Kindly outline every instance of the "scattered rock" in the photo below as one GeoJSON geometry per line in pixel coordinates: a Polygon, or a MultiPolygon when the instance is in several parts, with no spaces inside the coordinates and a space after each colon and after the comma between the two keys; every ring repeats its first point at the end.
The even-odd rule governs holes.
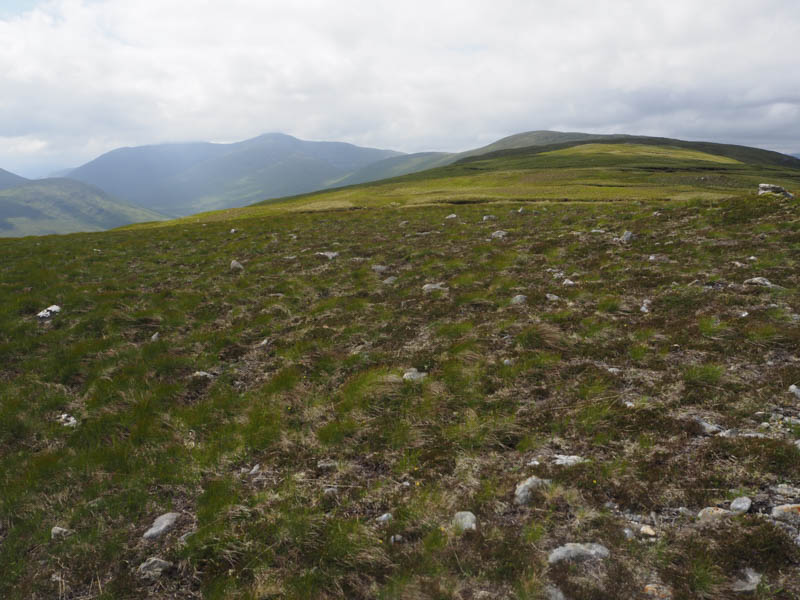
{"type": "Polygon", "coordinates": [[[623,534],[627,540],[632,540],[635,538],[635,534],[633,530],[631,528],[627,527],[623,529],[623,534]]]}
{"type": "Polygon", "coordinates": [[[397,280],[398,278],[395,276],[391,276],[382,281],[382,283],[386,285],[390,285],[394,284],[397,280]]]}
{"type": "Polygon", "coordinates": [[[447,219],[453,219],[457,218],[457,215],[453,213],[451,213],[444,218],[447,219]]]}
{"type": "Polygon", "coordinates": [[[561,590],[554,586],[550,585],[546,586],[544,591],[546,600],[568,600],[561,590]]]}
{"type": "Polygon", "coordinates": [[[655,529],[648,525],[642,525],[639,530],[640,535],[648,537],[656,537],[657,533],[655,529]]]}
{"type": "Polygon", "coordinates": [[[449,290],[443,282],[439,282],[434,284],[425,284],[422,289],[423,293],[430,293],[436,291],[441,291],[446,292],[449,290]]]}
{"type": "Polygon", "coordinates": [[[385,524],[392,520],[393,517],[392,514],[387,512],[381,515],[375,519],[377,523],[381,524],[385,524]]]}
{"type": "Polygon", "coordinates": [[[581,562],[583,561],[608,558],[610,554],[609,550],[603,545],[594,543],[568,543],[551,551],[548,557],[548,564],[554,564],[563,561],[581,562]]]}
{"type": "Polygon", "coordinates": [[[568,278],[566,278],[562,283],[562,285],[567,286],[573,286],[577,285],[576,282],[575,282],[568,278]]]}
{"type": "Polygon", "coordinates": [[[626,244],[631,242],[635,237],[635,236],[636,235],[629,231],[625,231],[619,239],[620,239],[620,241],[626,244]]]}
{"type": "Polygon", "coordinates": [[[234,234],[238,231],[234,228],[233,228],[230,230],[230,234],[234,234]]]}
{"type": "Polygon", "coordinates": [[[750,593],[756,591],[763,576],[751,568],[746,568],[742,574],[742,578],[734,582],[731,588],[734,592],[741,593],[750,593]]]}
{"type": "Polygon", "coordinates": [[[160,336],[159,332],[155,332],[150,338],[151,342],[156,342],[158,341],[160,336]]]}
{"type": "Polygon", "coordinates": [[[261,470],[260,464],[256,464],[248,471],[248,475],[251,476],[255,476],[259,474],[261,470]]]}
{"type": "Polygon", "coordinates": [[[482,221],[486,222],[487,221],[496,220],[496,216],[489,214],[483,216],[482,221]]]}
{"type": "Polygon", "coordinates": [[[800,504],[786,504],[773,507],[771,514],[771,517],[776,520],[796,525],[800,525],[800,504]]]}
{"type": "Polygon", "coordinates": [[[698,520],[703,523],[711,522],[723,518],[730,516],[732,513],[728,510],[716,507],[706,507],[699,512],[697,516],[698,520]]]}
{"type": "Polygon", "coordinates": [[[180,515],[174,512],[166,513],[158,517],[150,528],[144,533],[143,538],[149,540],[157,539],[173,528],[180,515]]]}
{"type": "Polygon", "coordinates": [[[503,360],[503,365],[506,366],[511,366],[513,365],[513,361],[511,359],[507,358],[503,360]]]}
{"type": "Polygon", "coordinates": [[[402,543],[405,539],[401,536],[403,535],[395,534],[390,537],[390,544],[398,544],[402,543]]]}
{"type": "Polygon", "coordinates": [[[408,381],[416,383],[420,382],[427,377],[427,373],[418,371],[416,368],[412,368],[404,373],[403,378],[404,381],[408,381]]]}
{"type": "Polygon", "coordinates": [[[190,378],[193,379],[206,379],[210,380],[214,378],[214,377],[215,376],[208,372],[204,371],[195,371],[195,372],[191,374],[190,378]]]}
{"type": "Polygon", "coordinates": [[[560,300],[560,297],[556,295],[551,293],[547,293],[545,296],[547,300],[551,302],[555,302],[560,300]]]}
{"type": "Polygon", "coordinates": [[[743,496],[735,499],[731,502],[730,509],[733,513],[738,514],[742,514],[747,513],[750,509],[752,505],[752,501],[749,497],[743,496]]]}
{"type": "Polygon", "coordinates": [[[793,384],[789,386],[788,391],[794,395],[797,399],[800,399],[800,389],[797,385],[793,384]]]}
{"type": "Polygon", "coordinates": [[[452,523],[453,528],[460,533],[477,530],[477,521],[476,517],[472,512],[466,511],[460,511],[455,514],[452,523]]]}
{"type": "Polygon", "coordinates": [[[645,299],[642,304],[640,308],[640,312],[646,314],[650,312],[650,308],[651,300],[647,299],[645,299]]]}
{"type": "Polygon", "coordinates": [[[56,420],[63,426],[72,428],[77,427],[78,423],[77,419],[70,415],[66,413],[62,413],[56,420]]]}
{"type": "Polygon", "coordinates": [[[339,256],[339,252],[331,251],[328,251],[324,252],[317,252],[316,255],[325,257],[331,260],[339,256]]]}
{"type": "Polygon", "coordinates": [[[646,597],[655,600],[672,600],[673,597],[671,588],[660,584],[649,584],[644,587],[644,593],[646,597]]]}
{"type": "Polygon", "coordinates": [[[174,565],[170,562],[156,557],[150,557],[138,567],[138,573],[143,577],[156,579],[161,576],[165,571],[170,569],[174,565]]]}
{"type": "Polygon", "coordinates": [[[524,304],[527,300],[527,296],[521,294],[517,294],[519,295],[516,295],[512,298],[510,303],[513,305],[517,305],[524,304]]]}
{"type": "Polygon", "coordinates": [[[337,465],[336,461],[331,459],[322,459],[318,461],[316,465],[318,469],[323,470],[327,470],[336,469],[337,465]]]}
{"type": "Polygon", "coordinates": [[[784,188],[774,184],[763,183],[759,184],[758,193],[759,196],[769,193],[780,195],[786,197],[784,198],[793,199],[794,195],[789,192],[784,188]]]}
{"type": "Polygon", "coordinates": [[[505,238],[508,234],[507,232],[502,230],[499,230],[492,233],[491,236],[492,239],[501,239],[505,238]]]}
{"type": "Polygon", "coordinates": [[[763,277],[754,277],[756,278],[751,278],[744,281],[744,285],[755,285],[770,288],[776,288],[781,287],[770,282],[769,280],[763,277]]]}
{"type": "Polygon", "coordinates": [[[542,479],[536,476],[531,476],[517,485],[515,489],[515,503],[519,505],[524,505],[530,503],[534,491],[546,487],[550,484],[550,480],[542,479]]]}
{"type": "Polygon", "coordinates": [[[558,466],[573,466],[582,463],[587,462],[587,459],[579,456],[573,455],[562,455],[558,454],[553,456],[555,457],[554,464],[558,466]]]}
{"type": "Polygon", "coordinates": [[[695,417],[694,421],[700,425],[706,435],[716,435],[722,432],[723,430],[720,426],[713,424],[707,422],[699,417],[695,417]]]}
{"type": "Polygon", "coordinates": [[[38,313],[37,312],[37,317],[44,320],[48,319],[57,314],[61,312],[61,307],[57,305],[52,305],[44,309],[38,313]]]}
{"type": "Polygon", "coordinates": [[[230,270],[235,271],[242,271],[244,270],[244,266],[238,261],[234,259],[234,260],[231,261],[230,266],[230,270]]]}
{"type": "Polygon", "coordinates": [[[590,233],[595,234],[604,234],[606,231],[603,229],[592,229],[590,232],[590,233]]]}
{"type": "Polygon", "coordinates": [[[381,274],[387,271],[388,267],[384,265],[374,265],[370,268],[376,273],[381,274]]]}
{"type": "Polygon", "coordinates": [[[62,539],[68,537],[74,533],[72,530],[58,526],[51,527],[51,539],[62,539]]]}

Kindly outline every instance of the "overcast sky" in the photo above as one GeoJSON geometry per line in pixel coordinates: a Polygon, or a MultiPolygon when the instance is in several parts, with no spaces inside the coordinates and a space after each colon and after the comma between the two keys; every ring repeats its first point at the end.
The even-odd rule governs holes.
{"type": "Polygon", "coordinates": [[[800,154],[800,0],[465,0],[0,0],[0,167],[30,177],[82,163],[118,146],[190,140],[235,141],[275,130],[311,140],[334,140],[406,151],[469,149],[513,133],[537,129],[657,135],[745,144],[800,154]]]}

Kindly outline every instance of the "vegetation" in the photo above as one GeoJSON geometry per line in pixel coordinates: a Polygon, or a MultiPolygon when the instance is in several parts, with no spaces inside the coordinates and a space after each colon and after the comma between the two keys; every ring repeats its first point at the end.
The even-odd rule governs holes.
{"type": "Polygon", "coordinates": [[[797,382],[796,352],[800,342],[800,224],[797,201],[753,192],[760,179],[797,188],[799,172],[676,149],[604,144],[484,159],[396,180],[170,222],[107,232],[0,241],[0,597],[7,598],[542,598],[551,584],[572,598],[642,598],[645,584],[669,585],[675,598],[726,597],[746,566],[764,575],[755,597],[791,599],[800,595],[800,555],[788,533],[757,513],[768,511],[776,484],[800,485],[799,432],[774,415],[799,415],[788,386],[797,382]],[[603,543],[611,556],[589,567],[547,563],[548,552],[567,542],[603,543]],[[726,504],[744,492],[757,499],[752,513],[705,525],[678,511],[726,504]],[[514,503],[515,485],[532,475],[551,480],[525,507],[514,503]],[[141,539],[156,517],[170,510],[180,514],[175,529],[155,541],[141,539]],[[631,515],[656,515],[654,538],[624,535],[631,515]],[[175,565],[156,580],[140,578],[136,567],[154,555],[175,565]],[[766,437],[704,435],[698,417],[727,429],[765,433],[766,437]],[[462,533],[450,525],[457,510],[476,514],[478,531],[462,533]],[[557,467],[555,455],[580,455],[586,462],[557,467]],[[47,321],[35,314],[53,303],[63,310],[47,321]],[[428,375],[418,384],[401,378],[411,367],[428,375]],[[439,281],[448,289],[425,294],[422,285],[439,281]],[[780,288],[743,284],[762,276],[780,288]],[[58,422],[65,413],[78,419],[75,428],[58,422]],[[73,533],[50,539],[53,525],[73,533]],[[229,269],[232,258],[244,264],[243,272],[229,269]]]}

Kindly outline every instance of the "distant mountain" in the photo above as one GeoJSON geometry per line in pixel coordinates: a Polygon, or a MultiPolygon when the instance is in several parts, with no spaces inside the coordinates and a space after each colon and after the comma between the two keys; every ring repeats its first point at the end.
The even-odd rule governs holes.
{"type": "Polygon", "coordinates": [[[0,190],[17,186],[21,185],[29,181],[25,178],[17,175],[5,170],[0,169],[0,190]]]}
{"type": "Polygon", "coordinates": [[[199,143],[169,144],[116,149],[68,173],[70,178],[97,186],[108,193],[127,202],[173,216],[181,216],[207,210],[240,206],[261,200],[308,192],[330,186],[337,180],[372,163],[402,154],[394,151],[360,147],[345,143],[304,141],[284,134],[268,134],[232,144],[199,143]]]}
{"type": "Polygon", "coordinates": [[[12,237],[103,230],[133,223],[165,219],[164,216],[152,211],[126,205],[115,200],[99,189],[71,179],[56,178],[31,181],[21,178],[23,184],[0,190],[0,237],[12,237]]]}

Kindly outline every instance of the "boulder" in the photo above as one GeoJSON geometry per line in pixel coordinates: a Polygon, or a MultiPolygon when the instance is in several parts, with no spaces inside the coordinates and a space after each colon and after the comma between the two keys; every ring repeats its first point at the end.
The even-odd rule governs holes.
{"type": "Polygon", "coordinates": [[[786,522],[795,525],[800,525],[800,504],[787,504],[773,507],[771,514],[771,517],[776,520],[786,522]]]}
{"type": "Polygon", "coordinates": [[[477,521],[476,517],[472,512],[466,511],[460,511],[455,514],[452,523],[453,528],[460,533],[477,530],[477,521]]]}
{"type": "Polygon", "coordinates": [[[790,199],[794,198],[794,195],[789,192],[784,188],[775,184],[761,183],[759,185],[758,194],[759,196],[770,193],[780,195],[790,199]]]}

